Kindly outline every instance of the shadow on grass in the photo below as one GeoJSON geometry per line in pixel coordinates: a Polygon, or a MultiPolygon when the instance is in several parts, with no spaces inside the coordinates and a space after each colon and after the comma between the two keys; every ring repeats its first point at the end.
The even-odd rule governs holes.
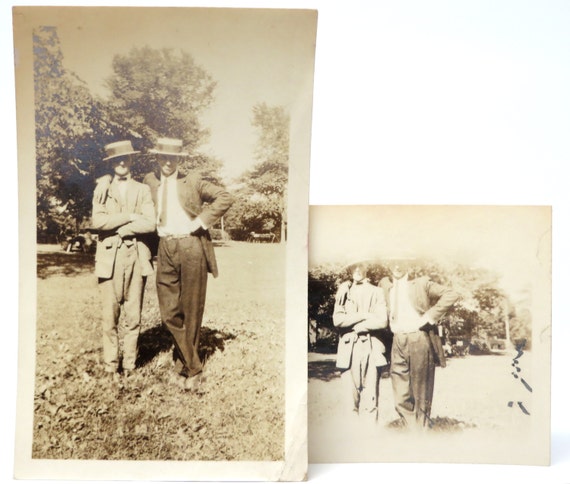
{"type": "MultiPolygon", "coordinates": [[[[173,339],[169,331],[162,323],[143,332],[139,337],[139,346],[137,363],[137,367],[141,367],[147,364],[160,353],[169,350],[173,347],[173,339]]],[[[210,329],[206,327],[202,327],[201,331],[199,353],[201,361],[205,361],[209,358],[217,351],[223,352],[225,348],[225,342],[235,338],[235,334],[210,329]]]]}
{"type": "Polygon", "coordinates": [[[336,367],[336,361],[332,360],[328,360],[324,361],[313,361],[308,363],[308,375],[309,379],[317,379],[322,381],[329,382],[339,377],[340,376],[339,371],[336,367]]]}
{"type": "Polygon", "coordinates": [[[171,335],[167,329],[162,323],[141,333],[138,340],[138,356],[136,364],[137,367],[141,367],[147,364],[156,356],[160,353],[169,350],[173,345],[173,341],[171,335]]]}
{"type": "Polygon", "coordinates": [[[79,253],[55,252],[53,253],[39,253],[37,256],[37,274],[39,278],[44,279],[51,276],[63,275],[66,276],[77,275],[82,273],[93,272],[94,266],[94,254],[79,253]]]}
{"type": "MultiPolygon", "coordinates": [[[[441,417],[434,417],[429,420],[429,426],[430,432],[460,432],[469,428],[473,428],[477,427],[473,424],[465,422],[449,417],[441,417]]],[[[405,430],[405,424],[403,419],[396,419],[388,424],[388,427],[394,429],[400,429],[405,430]]]]}
{"type": "Polygon", "coordinates": [[[223,331],[213,330],[206,327],[202,327],[201,331],[199,353],[200,358],[203,362],[207,360],[217,351],[223,352],[225,348],[225,342],[230,341],[236,338],[235,334],[223,331]]]}

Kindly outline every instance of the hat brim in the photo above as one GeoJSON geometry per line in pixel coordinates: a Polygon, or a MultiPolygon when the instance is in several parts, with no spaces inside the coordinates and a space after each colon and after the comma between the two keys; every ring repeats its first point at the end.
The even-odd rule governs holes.
{"type": "Polygon", "coordinates": [[[159,154],[171,156],[177,156],[184,157],[182,156],[187,156],[190,154],[187,152],[171,152],[161,151],[153,149],[150,149],[148,152],[152,154],[159,154]]]}
{"type": "Polygon", "coordinates": [[[374,259],[357,259],[355,260],[350,262],[346,264],[342,267],[342,270],[350,270],[354,267],[358,265],[363,265],[367,267],[369,267],[373,265],[378,263],[378,261],[374,259]]]}
{"type": "Polygon", "coordinates": [[[105,158],[104,157],[102,161],[107,161],[116,158],[127,156],[140,153],[140,151],[133,151],[131,152],[124,153],[113,155],[105,158]]]}

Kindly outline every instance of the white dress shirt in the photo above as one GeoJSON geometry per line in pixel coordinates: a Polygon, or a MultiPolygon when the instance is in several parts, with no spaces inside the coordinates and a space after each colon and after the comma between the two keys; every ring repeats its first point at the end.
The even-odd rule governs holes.
{"type": "Polygon", "coordinates": [[[161,174],[161,183],[158,190],[158,212],[157,227],[158,235],[162,237],[172,235],[185,235],[190,234],[194,226],[189,216],[182,207],[179,201],[178,194],[178,170],[171,175],[167,177],[161,174]],[[162,195],[165,183],[168,183],[167,194],[167,216],[166,224],[161,225],[160,216],[162,209],[162,195]]]}
{"type": "Polygon", "coordinates": [[[413,306],[409,298],[408,285],[408,279],[407,275],[399,279],[396,279],[390,292],[391,314],[391,322],[390,326],[393,333],[398,334],[416,332],[423,325],[424,320],[413,306]]]}

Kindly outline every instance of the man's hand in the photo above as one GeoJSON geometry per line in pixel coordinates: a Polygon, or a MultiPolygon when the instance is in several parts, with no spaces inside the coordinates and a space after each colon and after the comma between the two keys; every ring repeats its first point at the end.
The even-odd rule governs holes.
{"type": "Polygon", "coordinates": [[[110,175],[104,175],[96,180],[96,185],[94,191],[94,201],[100,204],[104,204],[106,200],[111,182],[112,179],[110,175]]]}
{"type": "Polygon", "coordinates": [[[436,328],[437,328],[437,326],[429,322],[424,323],[419,329],[422,331],[428,332],[436,328]]]}
{"type": "Polygon", "coordinates": [[[369,331],[363,323],[361,322],[362,323],[357,323],[357,324],[353,326],[353,331],[357,333],[357,334],[368,333],[369,331]]]}
{"type": "Polygon", "coordinates": [[[193,234],[201,230],[205,230],[206,229],[202,221],[199,217],[196,217],[195,219],[191,221],[190,228],[190,233],[193,234]]]}

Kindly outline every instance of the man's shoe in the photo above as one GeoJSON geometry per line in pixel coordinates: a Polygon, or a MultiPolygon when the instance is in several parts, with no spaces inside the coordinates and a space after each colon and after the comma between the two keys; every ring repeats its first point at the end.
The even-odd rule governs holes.
{"type": "Polygon", "coordinates": [[[105,371],[105,380],[111,384],[113,385],[120,384],[120,375],[116,372],[105,371]]]}
{"type": "Polygon", "coordinates": [[[168,384],[177,387],[183,390],[185,389],[185,385],[186,377],[182,375],[178,374],[171,374],[168,378],[168,384]]]}
{"type": "Polygon", "coordinates": [[[185,390],[193,392],[198,392],[200,388],[202,381],[202,374],[200,373],[193,376],[186,378],[184,386],[185,390]]]}

